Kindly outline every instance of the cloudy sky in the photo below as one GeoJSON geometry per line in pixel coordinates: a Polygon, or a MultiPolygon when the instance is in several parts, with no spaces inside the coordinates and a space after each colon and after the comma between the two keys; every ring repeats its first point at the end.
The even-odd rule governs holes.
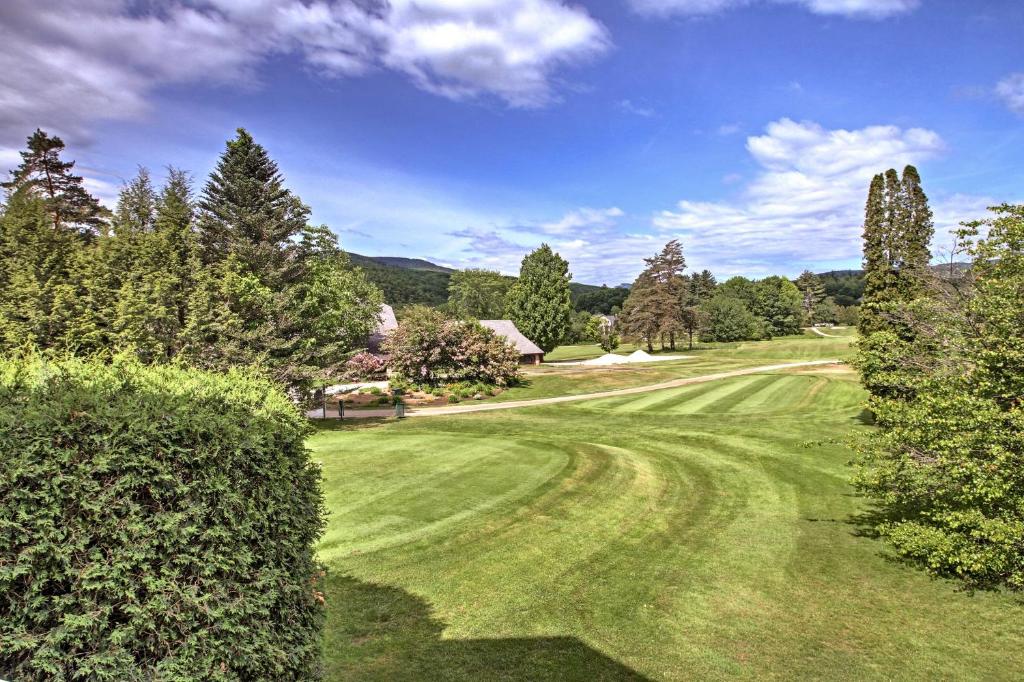
{"type": "Polygon", "coordinates": [[[514,273],[524,252],[546,240],[567,258],[578,281],[614,284],[632,279],[648,256],[671,238],[681,239],[691,267],[752,276],[858,266],[861,211],[871,174],[911,162],[919,166],[941,230],[982,213],[988,204],[1024,199],[1024,7],[1020,0],[428,0],[174,0],[2,0],[0,18],[0,170],[12,168],[25,137],[38,126],[63,136],[93,190],[108,201],[140,164],[160,175],[167,164],[188,169],[200,184],[236,127],[247,127],[279,163],[289,184],[350,250],[372,255],[402,255],[514,273]]]}

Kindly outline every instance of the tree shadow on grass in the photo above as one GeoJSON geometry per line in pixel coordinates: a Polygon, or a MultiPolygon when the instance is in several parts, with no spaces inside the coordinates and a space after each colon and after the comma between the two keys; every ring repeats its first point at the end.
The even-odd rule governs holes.
{"type": "Polygon", "coordinates": [[[640,681],[648,679],[573,637],[442,640],[445,624],[434,617],[425,601],[401,589],[364,582],[351,577],[334,575],[326,579],[327,619],[324,650],[327,680],[495,680],[518,681],[569,680],[621,680],[640,681]]]}
{"type": "Polygon", "coordinates": [[[309,420],[315,432],[354,431],[376,428],[387,424],[396,422],[395,418],[373,417],[351,417],[344,419],[340,419],[335,417],[326,419],[309,420]]]}

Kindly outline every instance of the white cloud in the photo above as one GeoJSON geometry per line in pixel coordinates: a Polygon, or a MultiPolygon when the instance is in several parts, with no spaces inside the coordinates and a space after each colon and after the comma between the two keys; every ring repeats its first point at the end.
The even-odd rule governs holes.
{"type": "Polygon", "coordinates": [[[616,225],[616,220],[625,214],[618,206],[605,209],[596,209],[584,207],[567,213],[557,221],[541,223],[537,225],[538,229],[546,234],[557,235],[570,235],[582,232],[591,235],[607,232],[616,225]]]}
{"type": "Polygon", "coordinates": [[[627,216],[621,209],[613,207],[605,209],[581,208],[568,211],[560,219],[521,225],[491,225],[487,227],[471,227],[447,233],[459,240],[461,251],[447,259],[463,267],[484,267],[515,275],[523,256],[545,242],[568,261],[575,281],[590,283],[615,285],[632,280],[643,264],[642,258],[653,256],[664,244],[661,235],[623,233],[619,221],[627,216]]]}
{"type": "MultiPolygon", "coordinates": [[[[652,223],[666,235],[680,238],[691,255],[724,271],[769,272],[781,264],[790,269],[853,260],[859,256],[863,206],[871,176],[890,167],[900,168],[933,158],[944,150],[944,143],[936,132],[917,128],[904,129],[894,126],[873,126],[856,130],[827,130],[817,124],[783,119],[769,125],[764,135],[747,138],[747,150],[761,169],[735,202],[680,201],[676,209],[656,213],[652,223]]],[[[986,199],[959,195],[948,200],[933,201],[938,229],[943,231],[960,220],[979,216],[986,199]]]]}
{"type": "Polygon", "coordinates": [[[1024,72],[1009,75],[997,84],[995,92],[1011,110],[1021,115],[1024,115],[1024,72]]]}
{"type": "Polygon", "coordinates": [[[353,2],[342,0],[182,0],[172,3],[140,3],[129,0],[80,0],[72,5],[61,0],[4,0],[0,12],[0,144],[18,144],[38,125],[73,138],[86,136],[89,124],[98,119],[131,119],[146,112],[151,91],[167,84],[195,82],[255,86],[262,61],[285,54],[299,55],[311,69],[328,77],[349,77],[384,68],[404,73],[420,88],[454,99],[493,95],[514,107],[539,107],[557,98],[550,81],[558,68],[602,54],[610,45],[607,30],[583,9],[555,0],[404,0],[353,2]]]}
{"type": "Polygon", "coordinates": [[[635,10],[643,14],[662,16],[673,15],[709,15],[765,1],[777,4],[790,4],[800,6],[815,14],[824,15],[835,15],[856,18],[879,19],[912,11],[920,5],[920,0],[629,0],[635,10]]]}
{"type": "Polygon", "coordinates": [[[649,118],[656,116],[657,112],[652,108],[639,105],[634,103],[628,99],[624,99],[619,102],[618,106],[622,111],[642,117],[649,118]]]}

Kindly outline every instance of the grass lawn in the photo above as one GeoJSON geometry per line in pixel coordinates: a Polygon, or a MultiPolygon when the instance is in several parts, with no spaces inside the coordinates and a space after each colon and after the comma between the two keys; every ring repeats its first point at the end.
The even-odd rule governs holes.
{"type": "MultiPolygon", "coordinates": [[[[868,511],[847,485],[849,452],[831,440],[860,427],[862,394],[853,374],[838,368],[812,368],[800,371],[746,376],[644,394],[499,412],[388,422],[333,423],[310,439],[315,458],[321,461],[330,516],[319,554],[328,565],[325,657],[330,680],[555,680],[783,678],[844,679],[1019,679],[1024,671],[1024,606],[1015,598],[997,594],[966,594],[887,558],[884,546],[865,531],[868,511]]],[[[752,347],[761,365],[785,355],[802,360],[801,340],[784,340],[785,348],[752,347]]],[[[831,340],[818,338],[829,357],[831,340]]]]}

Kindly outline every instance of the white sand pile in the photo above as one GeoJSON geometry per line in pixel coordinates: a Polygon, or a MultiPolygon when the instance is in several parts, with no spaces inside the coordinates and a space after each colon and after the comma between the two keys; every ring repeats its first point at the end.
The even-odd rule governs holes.
{"type": "Polygon", "coordinates": [[[640,363],[679,360],[690,359],[694,356],[676,355],[663,355],[653,356],[642,350],[638,350],[627,356],[609,353],[599,357],[584,361],[547,363],[545,364],[560,366],[601,366],[640,363]]]}
{"type": "Polygon", "coordinates": [[[582,362],[579,364],[588,365],[608,365],[625,364],[631,361],[625,356],[609,353],[599,357],[582,362]]]}

